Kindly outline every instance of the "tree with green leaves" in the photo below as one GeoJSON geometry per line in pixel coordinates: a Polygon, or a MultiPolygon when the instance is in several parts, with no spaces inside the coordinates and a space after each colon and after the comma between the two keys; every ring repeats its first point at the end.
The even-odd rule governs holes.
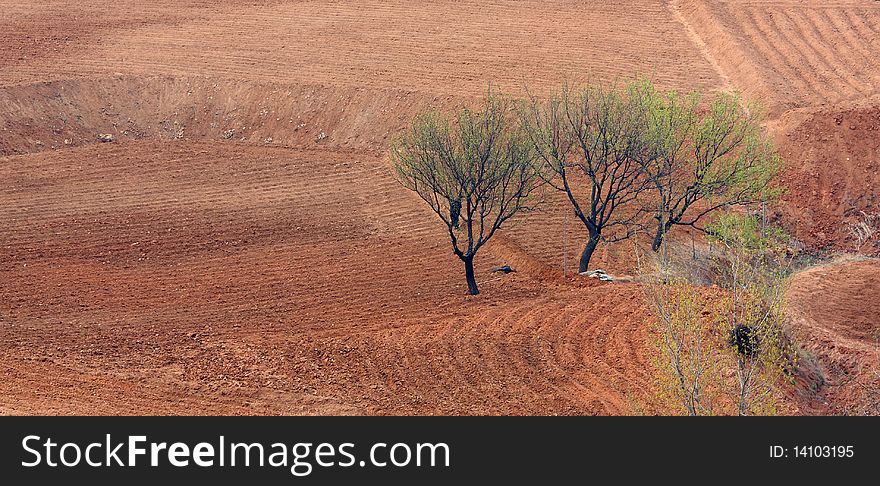
{"type": "Polygon", "coordinates": [[[642,99],[637,103],[645,108],[643,152],[638,156],[646,177],[651,181],[656,193],[647,209],[657,222],[651,249],[658,252],[666,234],[677,224],[697,228],[697,223],[711,213],[721,208],[767,201],[777,194],[771,183],[783,166],[769,138],[761,129],[762,111],[755,104],[744,104],[737,95],[721,93],[713,99],[705,110],[700,109],[700,97],[694,94],[683,96],[675,92],[660,92],[650,82],[643,82],[633,93],[642,99]]]}
{"type": "Polygon", "coordinates": [[[739,415],[776,413],[775,386],[790,374],[789,370],[796,364],[797,355],[783,328],[785,301],[789,263],[784,256],[787,239],[783,230],[775,228],[764,228],[756,216],[730,213],[722,215],[705,228],[711,239],[721,244],[724,253],[717,260],[723,271],[720,286],[727,291],[718,304],[715,314],[717,322],[728,338],[727,353],[735,364],[736,376],[732,394],[739,415]]]}
{"type": "Polygon", "coordinates": [[[587,271],[592,256],[600,241],[619,241],[634,235],[640,228],[640,212],[632,210],[635,202],[652,187],[642,168],[636,155],[644,152],[644,107],[639,104],[643,99],[633,94],[639,89],[640,83],[631,83],[624,86],[590,86],[574,89],[567,86],[544,102],[533,97],[521,113],[522,124],[543,167],[541,173],[549,185],[565,194],[577,217],[587,229],[588,238],[579,260],[579,272],[587,271]]]}
{"type": "Polygon", "coordinates": [[[643,289],[656,318],[649,338],[657,348],[655,363],[658,398],[672,410],[692,415],[770,415],[778,413],[779,386],[786,378],[790,380],[797,361],[796,349],[783,329],[786,283],[790,262],[784,258],[786,236],[781,230],[763,227],[756,217],[726,212],[705,227],[710,238],[721,245],[722,250],[713,257],[717,272],[717,289],[700,288],[683,277],[675,275],[674,263],[661,253],[659,274],[642,275],[643,289]]]}
{"type": "Polygon", "coordinates": [[[530,209],[531,197],[539,182],[533,151],[514,116],[513,103],[506,98],[489,92],[479,112],[463,107],[452,117],[437,113],[428,113],[417,116],[408,131],[392,144],[391,155],[397,176],[404,186],[417,194],[445,224],[454,254],[464,263],[468,291],[472,296],[479,293],[474,273],[473,258],[503,224],[518,213],[530,209]]]}
{"type": "Polygon", "coordinates": [[[717,398],[714,393],[722,382],[722,377],[719,357],[721,353],[712,340],[713,322],[705,311],[709,301],[701,294],[700,289],[683,278],[676,278],[665,272],[659,276],[642,276],[642,287],[647,301],[656,316],[649,339],[658,351],[654,356],[656,393],[660,403],[669,406],[671,410],[684,411],[688,416],[713,415],[717,413],[717,398]]]}

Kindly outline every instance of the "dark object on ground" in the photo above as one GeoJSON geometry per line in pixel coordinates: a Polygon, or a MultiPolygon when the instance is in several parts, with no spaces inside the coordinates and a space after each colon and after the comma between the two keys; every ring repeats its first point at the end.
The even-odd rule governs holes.
{"type": "Polygon", "coordinates": [[[744,325],[738,325],[731,330],[729,342],[739,354],[748,357],[754,356],[758,350],[759,340],[754,331],[751,327],[744,325]]]}
{"type": "Polygon", "coordinates": [[[497,267],[490,270],[490,272],[494,273],[498,272],[502,272],[506,274],[513,272],[515,272],[515,270],[510,267],[511,266],[505,265],[503,266],[497,267]]]}

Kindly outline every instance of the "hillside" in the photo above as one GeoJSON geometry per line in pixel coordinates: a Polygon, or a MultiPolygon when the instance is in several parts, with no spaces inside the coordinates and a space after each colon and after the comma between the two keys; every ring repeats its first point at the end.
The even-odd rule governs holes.
{"type": "MultiPolygon", "coordinates": [[[[208,1],[96,2],[4,0],[0,20],[0,256],[0,414],[624,414],[657,412],[641,288],[635,283],[600,284],[570,277],[570,268],[586,235],[562,205],[552,202],[509,227],[476,259],[483,295],[467,298],[459,264],[431,212],[394,180],[388,169],[387,145],[415,113],[427,109],[447,110],[481,96],[489,85],[519,95],[527,89],[541,96],[564,79],[605,82],[641,74],[664,88],[710,92],[733,89],[764,103],[786,167],[780,182],[786,191],[772,215],[812,252],[852,248],[846,226],[861,214],[879,212],[880,110],[880,3],[872,1],[782,1],[416,2],[208,1]],[[509,263],[519,271],[502,277],[487,270],[509,263]],[[98,134],[113,134],[114,143],[99,143],[98,134]]],[[[830,383],[870,361],[880,304],[863,296],[876,291],[880,267],[873,261],[845,260],[794,278],[790,308],[792,330],[816,356],[830,383]],[[825,318],[814,305],[835,303],[834,319],[825,318]],[[826,339],[850,351],[827,350],[826,339]]],[[[866,398],[853,392],[793,396],[791,410],[820,414],[852,409],[866,398]]],[[[595,258],[611,272],[632,273],[629,243],[604,246],[595,258]]]]}

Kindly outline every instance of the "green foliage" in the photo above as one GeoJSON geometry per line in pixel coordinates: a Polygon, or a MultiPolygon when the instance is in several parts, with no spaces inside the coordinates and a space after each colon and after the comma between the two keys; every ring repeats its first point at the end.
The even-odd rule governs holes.
{"type": "Polygon", "coordinates": [[[530,197],[537,186],[538,172],[532,147],[513,116],[513,105],[509,99],[489,92],[480,111],[462,108],[452,118],[438,113],[428,113],[417,116],[408,131],[393,143],[391,153],[395,171],[402,184],[420,196],[446,225],[454,253],[466,263],[470,293],[478,293],[473,278],[472,258],[505,222],[521,211],[529,210],[530,197]]]}
{"type": "Polygon", "coordinates": [[[715,262],[718,268],[718,289],[711,291],[712,298],[704,298],[686,279],[664,278],[645,287],[656,316],[656,343],[661,352],[658,367],[658,389],[673,397],[678,409],[693,415],[715,413],[719,414],[766,415],[778,413],[778,385],[792,378],[791,373],[797,363],[797,351],[783,329],[786,286],[786,259],[767,257],[782,254],[787,239],[783,231],[763,227],[756,217],[731,212],[722,215],[707,227],[711,239],[721,244],[722,250],[716,253],[715,262]],[[701,367],[683,366],[678,363],[702,363],[701,367]],[[691,398],[690,404],[681,398],[691,398]]]}
{"type": "Polygon", "coordinates": [[[733,387],[739,414],[776,414],[776,397],[773,387],[785,377],[797,362],[797,352],[783,330],[785,296],[789,262],[783,257],[787,235],[780,229],[773,227],[762,227],[757,217],[730,212],[722,215],[710,224],[707,230],[712,239],[721,243],[725,251],[716,261],[724,271],[724,278],[719,282],[727,292],[718,303],[715,313],[719,328],[728,336],[743,330],[747,331],[754,346],[754,353],[748,353],[732,345],[726,347],[726,353],[736,364],[736,382],[733,387]]]}
{"type": "Polygon", "coordinates": [[[704,110],[698,94],[681,95],[674,91],[659,91],[650,82],[642,81],[632,93],[642,107],[644,132],[641,150],[637,156],[655,191],[655,198],[646,201],[646,210],[652,214],[657,224],[653,249],[657,251],[665,235],[676,225],[695,225],[707,215],[721,208],[770,200],[778,196],[780,189],[773,187],[773,180],[782,168],[782,162],[761,127],[762,111],[756,104],[744,104],[737,95],[724,93],[717,95],[704,110]]]}
{"type": "Polygon", "coordinates": [[[738,329],[748,329],[753,348],[746,352],[729,343],[723,348],[728,359],[736,365],[736,379],[730,388],[740,415],[772,415],[778,412],[778,399],[775,386],[790,376],[790,372],[796,364],[797,354],[793,345],[784,333],[783,326],[784,295],[783,282],[756,279],[742,284],[728,293],[717,304],[715,315],[719,328],[729,337],[738,329]]]}
{"type": "Polygon", "coordinates": [[[710,240],[717,242],[734,251],[750,255],[758,254],[767,251],[778,251],[785,247],[788,237],[783,229],[775,226],[762,227],[761,222],[757,216],[740,214],[728,211],[706,225],[706,233],[710,240]]]}
{"type": "Polygon", "coordinates": [[[640,226],[638,211],[629,211],[632,205],[649,186],[636,157],[644,143],[643,109],[634,93],[641,89],[641,84],[638,82],[620,86],[588,86],[577,88],[567,86],[544,102],[535,98],[521,111],[522,124],[542,165],[542,176],[550,186],[565,193],[576,215],[586,228],[590,241],[585,248],[581,258],[579,271],[586,271],[592,252],[599,241],[618,241],[632,236],[640,226]]]}
{"type": "Polygon", "coordinates": [[[738,95],[722,93],[705,103],[699,95],[659,90],[648,80],[641,79],[621,85],[573,88],[567,85],[544,102],[533,98],[521,114],[522,122],[545,169],[544,173],[550,185],[566,193],[576,215],[582,220],[592,239],[615,240],[626,238],[646,225],[645,214],[653,216],[656,231],[653,249],[658,250],[665,235],[676,225],[696,226],[703,218],[721,208],[770,201],[779,195],[779,189],[772,183],[783,166],[762,126],[763,112],[757,104],[745,103],[738,95]]]}
{"type": "Polygon", "coordinates": [[[654,365],[656,370],[655,381],[659,401],[669,409],[683,412],[690,416],[715,414],[717,405],[715,395],[722,380],[719,356],[722,350],[713,340],[713,323],[708,313],[704,312],[709,304],[698,288],[681,278],[665,278],[661,279],[650,279],[643,284],[643,288],[656,316],[651,328],[654,344],[658,352],[655,356],[654,365]]]}

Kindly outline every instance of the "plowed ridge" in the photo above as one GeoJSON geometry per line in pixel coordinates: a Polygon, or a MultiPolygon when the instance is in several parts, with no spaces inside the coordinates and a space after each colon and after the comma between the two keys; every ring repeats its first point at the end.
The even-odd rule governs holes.
{"type": "Polygon", "coordinates": [[[676,1],[688,23],[706,44],[721,68],[732,79],[734,86],[771,105],[777,114],[787,109],[833,104],[862,98],[877,94],[880,83],[880,56],[875,55],[880,45],[880,5],[870,1],[805,2],[801,1],[759,1],[739,2],[720,0],[676,1]]]}
{"type": "MultiPolygon", "coordinates": [[[[639,287],[560,277],[563,260],[571,275],[584,238],[583,228],[557,194],[544,207],[500,232],[477,258],[481,297],[465,298],[461,264],[451,253],[444,232],[426,206],[392,179],[385,158],[389,142],[416,112],[470,103],[491,85],[520,95],[525,86],[539,96],[566,78],[594,82],[645,74],[665,88],[703,91],[738,89],[769,106],[787,163],[781,220],[812,247],[842,247],[843,223],[877,207],[870,174],[876,173],[877,87],[880,82],[880,3],[865,1],[537,1],[337,2],[265,0],[43,1],[6,0],[0,10],[0,208],[0,413],[589,414],[654,412],[639,287]],[[493,274],[490,267],[511,263],[517,273],[493,274]],[[117,143],[96,145],[97,134],[111,134],[117,143]]],[[[633,271],[631,246],[604,244],[593,262],[615,274],[633,271]]],[[[810,336],[843,335],[842,325],[808,314],[810,336]]]]}
{"type": "Polygon", "coordinates": [[[498,278],[486,269],[503,262],[505,246],[485,251],[477,269],[486,295],[476,300],[465,297],[459,262],[452,256],[442,230],[424,208],[392,179],[384,162],[371,153],[264,148],[227,142],[167,142],[147,140],[0,159],[0,176],[8,183],[0,189],[0,263],[2,315],[0,362],[5,370],[2,407],[11,412],[129,413],[528,413],[569,414],[628,413],[647,402],[648,380],[636,287],[579,289],[540,282],[525,272],[498,278]],[[99,401],[113,395],[126,406],[94,405],[51,393],[55,387],[82,386],[99,401]],[[55,379],[39,382],[33,370],[43,370],[55,379]],[[172,398],[159,405],[151,397],[165,394],[172,398]]]}
{"type": "MultiPolygon", "coordinates": [[[[0,74],[0,83],[26,83],[78,76],[137,75],[205,76],[290,83],[387,88],[461,94],[480,94],[490,84],[507,89],[518,89],[527,83],[535,90],[557,85],[562,77],[588,77],[607,81],[619,76],[650,75],[663,85],[706,89],[717,85],[717,75],[691,43],[662,1],[594,2],[587,7],[581,2],[500,1],[434,2],[383,2],[362,0],[354,2],[302,1],[250,7],[230,5],[228,9],[207,11],[191,7],[185,21],[158,22],[148,11],[142,14],[145,20],[132,28],[88,40],[88,47],[67,53],[61,63],[56,56],[39,52],[32,61],[18,64],[0,74]]],[[[37,37],[49,35],[41,29],[52,30],[52,17],[46,16],[44,26],[34,26],[37,37]]],[[[97,18],[108,17],[97,7],[90,3],[97,18]]]]}

